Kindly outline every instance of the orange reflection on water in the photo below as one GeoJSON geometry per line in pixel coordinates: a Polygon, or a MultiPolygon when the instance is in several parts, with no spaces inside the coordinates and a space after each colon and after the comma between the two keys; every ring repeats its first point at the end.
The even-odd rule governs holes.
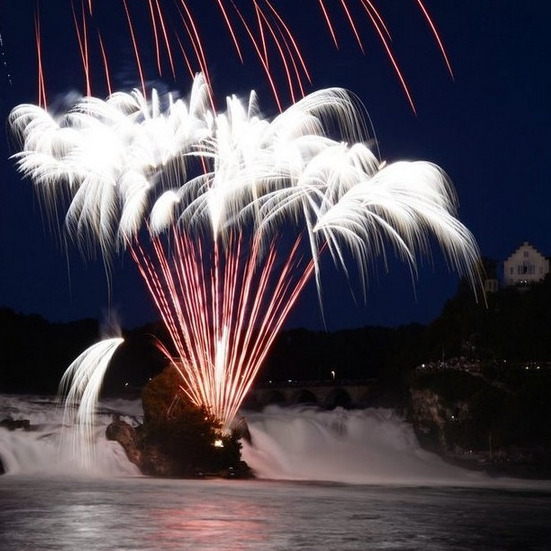
{"type": "Polygon", "coordinates": [[[156,533],[150,536],[160,550],[177,549],[209,550],[242,551],[258,550],[269,539],[269,512],[249,502],[245,502],[245,497],[238,498],[227,496],[223,500],[218,499],[214,502],[208,502],[208,495],[205,495],[205,502],[199,504],[194,499],[193,506],[177,508],[171,506],[164,509],[154,509],[151,514],[157,528],[156,533]]]}

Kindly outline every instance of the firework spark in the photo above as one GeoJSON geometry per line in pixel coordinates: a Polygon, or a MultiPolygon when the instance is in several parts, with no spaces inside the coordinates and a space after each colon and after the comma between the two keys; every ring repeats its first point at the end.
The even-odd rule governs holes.
{"type": "Polygon", "coordinates": [[[88,467],[93,464],[93,458],[94,423],[96,408],[104,376],[112,356],[123,341],[123,339],[119,337],[104,340],[90,347],[71,363],[63,375],[59,387],[59,399],[64,401],[64,408],[63,427],[69,426],[73,427],[72,438],[72,446],[76,457],[82,465],[88,467]]]}
{"type": "MultiPolygon", "coordinates": [[[[118,57],[121,38],[126,34],[127,48],[131,51],[142,92],[146,94],[148,78],[170,78],[176,81],[179,76],[202,72],[210,86],[211,35],[216,32],[216,45],[225,32],[240,62],[244,63],[252,57],[264,75],[281,112],[287,97],[292,103],[304,96],[312,81],[304,46],[297,36],[296,29],[318,25],[321,34],[324,26],[336,49],[340,47],[339,35],[344,31],[352,34],[360,50],[365,53],[366,28],[377,37],[413,110],[414,100],[392,44],[392,35],[376,0],[307,0],[299,10],[275,4],[272,0],[249,0],[241,3],[225,0],[202,1],[199,6],[184,0],[143,0],[139,2],[122,1],[116,4],[99,0],[87,2],[71,0],[72,25],[82,68],[85,94],[92,95],[94,89],[111,91],[113,85],[109,61],[118,57]],[[128,31],[122,34],[117,28],[117,41],[109,41],[109,27],[115,19],[128,31]],[[150,57],[155,60],[150,67],[143,60],[150,57]]],[[[45,70],[47,55],[43,52],[44,36],[50,29],[42,27],[41,10],[48,9],[37,5],[35,27],[37,48],[40,104],[46,106],[45,70]]],[[[451,66],[435,24],[422,0],[410,0],[425,20],[448,69],[452,75],[451,66]]]]}
{"type": "Polygon", "coordinates": [[[15,157],[20,172],[33,181],[43,203],[54,218],[63,212],[63,228],[86,254],[93,254],[97,245],[108,263],[116,253],[129,249],[173,342],[160,346],[182,375],[182,388],[194,403],[204,406],[228,428],[256,375],[269,348],[308,279],[314,276],[320,286],[320,256],[324,250],[348,272],[351,255],[364,279],[369,263],[387,254],[387,243],[414,271],[417,255],[427,251],[429,235],[435,236],[453,267],[475,279],[478,250],[472,235],[455,217],[456,199],[449,181],[439,168],[427,162],[381,163],[361,139],[367,139],[361,108],[343,89],[322,90],[307,96],[270,121],[261,118],[254,92],[247,103],[228,97],[226,112],[211,111],[207,82],[199,74],[187,101],[152,94],[149,102],[138,90],[131,94],[116,93],[106,101],[85,97],[68,112],[55,118],[37,106],[23,105],[13,110],[8,121],[23,147],[15,157]],[[340,135],[329,137],[327,128],[340,129],[340,135]]]}

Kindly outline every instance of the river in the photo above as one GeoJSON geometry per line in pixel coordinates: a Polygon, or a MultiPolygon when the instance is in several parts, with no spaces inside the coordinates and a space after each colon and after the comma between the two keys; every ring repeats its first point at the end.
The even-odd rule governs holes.
{"type": "MultiPolygon", "coordinates": [[[[114,444],[102,440],[103,423],[98,422],[97,470],[84,469],[71,464],[56,432],[58,410],[46,398],[1,396],[0,415],[15,418],[24,412],[37,423],[37,430],[29,432],[0,430],[0,453],[9,473],[0,477],[0,551],[198,550],[220,551],[366,551],[370,550],[445,551],[551,551],[551,484],[547,481],[527,481],[491,478],[451,468],[418,447],[407,424],[389,411],[344,412],[286,411],[274,409],[250,416],[251,433],[258,446],[244,450],[263,478],[252,480],[165,480],[139,476],[114,444]]],[[[118,402],[103,406],[105,418],[123,405],[118,402]]],[[[139,414],[129,402],[128,420],[139,414]]]]}

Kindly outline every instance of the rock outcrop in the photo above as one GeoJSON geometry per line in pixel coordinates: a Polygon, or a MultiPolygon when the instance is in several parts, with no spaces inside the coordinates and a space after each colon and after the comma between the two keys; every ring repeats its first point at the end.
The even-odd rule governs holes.
{"type": "Polygon", "coordinates": [[[541,413],[537,416],[539,390],[536,378],[543,384],[547,376],[539,373],[513,379],[514,383],[501,377],[489,377],[487,373],[455,369],[424,370],[415,374],[411,381],[409,416],[422,446],[452,462],[498,474],[532,477],[551,477],[551,445],[550,432],[545,413],[545,401],[541,401],[541,413]]]}
{"type": "MultiPolygon", "coordinates": [[[[213,446],[208,455],[199,462],[195,460],[195,454],[188,454],[184,451],[180,454],[171,453],[155,435],[148,432],[143,425],[135,427],[115,416],[113,422],[106,428],[106,439],[119,442],[123,448],[129,460],[137,466],[142,474],[150,476],[165,477],[171,477],[200,478],[206,476],[216,476],[228,478],[252,478],[252,473],[246,463],[240,460],[224,461],[224,456],[229,456],[223,449],[213,446]]],[[[235,453],[230,453],[231,459],[235,457],[235,453]]]]}
{"type": "Polygon", "coordinates": [[[239,439],[241,435],[236,432],[229,434],[222,431],[219,423],[203,409],[191,404],[180,389],[181,379],[174,367],[168,367],[159,375],[150,381],[144,389],[142,396],[144,419],[143,425],[133,427],[116,416],[107,429],[107,438],[118,441],[124,449],[130,461],[137,465],[141,472],[147,475],[167,477],[195,477],[209,475],[233,477],[252,477],[250,469],[241,459],[239,439]]]}
{"type": "Polygon", "coordinates": [[[108,440],[117,441],[123,448],[129,460],[138,467],[143,474],[151,476],[157,476],[164,477],[177,476],[178,470],[169,457],[145,437],[143,425],[134,427],[116,415],[113,421],[106,429],[106,436],[108,440]]]}
{"type": "Polygon", "coordinates": [[[123,448],[129,460],[134,464],[141,468],[143,452],[143,443],[139,433],[134,427],[125,421],[121,420],[119,416],[115,415],[112,422],[106,429],[106,439],[113,441],[117,441],[123,448]]]}
{"type": "Polygon", "coordinates": [[[3,419],[5,420],[0,421],[0,427],[6,428],[10,431],[19,430],[30,431],[30,420],[25,419],[23,420],[3,419]]]}

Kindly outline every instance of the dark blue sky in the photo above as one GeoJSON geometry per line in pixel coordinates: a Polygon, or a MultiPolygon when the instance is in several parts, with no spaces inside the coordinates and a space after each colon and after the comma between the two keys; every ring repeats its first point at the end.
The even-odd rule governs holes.
{"type": "MultiPolygon", "coordinates": [[[[342,41],[339,52],[333,49],[314,1],[278,2],[295,31],[311,70],[314,89],[332,86],[348,88],[361,98],[372,120],[383,159],[426,159],[437,163],[449,173],[460,198],[460,218],[476,236],[483,255],[502,261],[526,239],[547,256],[551,254],[549,170],[551,108],[549,15],[551,10],[543,0],[528,3],[509,0],[425,0],[442,36],[456,76],[452,80],[414,0],[380,0],[378,4],[393,35],[393,46],[414,98],[418,115],[413,114],[379,42],[367,21],[357,20],[366,45],[366,55],[359,52],[335,2],[334,19],[342,41]]],[[[84,263],[73,250],[67,256],[44,225],[30,182],[21,182],[8,158],[13,151],[6,132],[0,143],[0,304],[25,313],[36,312],[53,321],[66,321],[86,317],[101,318],[108,305],[106,283],[100,261],[84,263]]],[[[459,277],[449,273],[436,248],[433,262],[424,262],[414,289],[406,267],[394,262],[388,275],[380,264],[371,280],[366,304],[354,305],[343,277],[327,272],[324,299],[329,330],[375,324],[390,325],[432,321],[455,290],[459,277]]],[[[34,0],[3,0],[0,6],[0,114],[4,121],[13,105],[37,101],[37,76],[34,40],[34,0]]],[[[52,0],[41,3],[42,36],[48,95],[52,103],[72,91],[84,90],[69,2],[52,0]]],[[[201,24],[209,50],[214,84],[217,96],[257,89],[265,112],[275,112],[269,89],[250,51],[244,67],[238,64],[213,3],[203,0],[191,4],[203,5],[201,24]]],[[[118,3],[96,0],[97,14],[109,51],[117,87],[131,87],[138,83],[124,16],[118,3]],[[102,15],[102,6],[112,7],[102,15]]],[[[112,303],[126,327],[157,318],[130,259],[121,259],[113,281],[112,303]]],[[[320,328],[320,318],[311,288],[297,306],[288,325],[320,328]]],[[[155,84],[188,91],[189,79],[182,70],[177,83],[168,81],[155,84]]],[[[105,95],[98,68],[94,73],[97,95],[105,95]]],[[[145,63],[150,69],[152,61],[144,46],[145,63]]]]}

